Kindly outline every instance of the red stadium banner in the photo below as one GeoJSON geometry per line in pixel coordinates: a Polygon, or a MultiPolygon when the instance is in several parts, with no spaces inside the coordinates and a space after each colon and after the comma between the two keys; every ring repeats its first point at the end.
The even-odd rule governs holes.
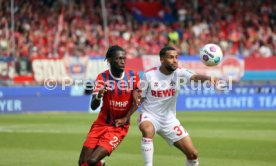
{"type": "Polygon", "coordinates": [[[163,5],[159,2],[125,2],[126,6],[129,10],[135,12],[139,12],[141,16],[142,15],[146,17],[158,17],[160,16],[160,12],[163,8],[163,5]]]}
{"type": "Polygon", "coordinates": [[[267,58],[257,57],[251,57],[245,58],[245,70],[260,70],[258,71],[267,70],[276,70],[276,66],[275,64],[276,60],[276,56],[267,58]]]}
{"type": "Polygon", "coordinates": [[[133,58],[131,59],[127,59],[126,63],[126,67],[129,68],[130,68],[137,71],[144,71],[144,67],[143,62],[141,58],[133,58]]]}
{"type": "MultiPolygon", "coordinates": [[[[75,80],[94,80],[99,73],[109,68],[108,63],[102,58],[91,58],[87,57],[68,57],[61,59],[36,59],[32,60],[33,75],[35,81],[40,82],[40,83],[48,79],[52,79],[60,82],[66,79],[75,80]]],[[[133,58],[127,60],[126,68],[131,68],[138,71],[144,71],[143,62],[141,58],[133,58]]]]}
{"type": "Polygon", "coordinates": [[[13,83],[16,84],[32,84],[34,81],[33,75],[23,75],[21,76],[20,74],[19,76],[15,76],[13,79],[13,83]]]}
{"type": "MultiPolygon", "coordinates": [[[[109,68],[107,64],[102,57],[98,58],[80,57],[67,57],[62,59],[33,59],[32,61],[33,77],[23,78],[24,77],[17,78],[13,81],[19,82],[25,79],[29,82],[33,79],[40,83],[48,79],[53,79],[59,82],[65,79],[75,80],[76,79],[90,80],[94,80],[99,73],[109,68]]],[[[222,78],[227,79],[231,76],[233,80],[239,81],[243,77],[246,72],[251,71],[258,71],[262,72],[269,71],[276,71],[276,66],[274,62],[276,61],[276,57],[266,58],[247,58],[243,59],[232,56],[225,56],[223,61],[217,66],[211,67],[206,66],[200,61],[198,57],[194,56],[185,57],[181,56],[179,59],[179,67],[187,68],[197,73],[210,75],[222,78]]],[[[160,65],[160,60],[158,55],[150,55],[137,58],[127,59],[127,68],[131,68],[138,71],[142,72],[152,67],[160,65]]],[[[0,74],[1,80],[8,80],[13,78],[13,74],[14,69],[11,62],[0,61],[0,74]]]]}

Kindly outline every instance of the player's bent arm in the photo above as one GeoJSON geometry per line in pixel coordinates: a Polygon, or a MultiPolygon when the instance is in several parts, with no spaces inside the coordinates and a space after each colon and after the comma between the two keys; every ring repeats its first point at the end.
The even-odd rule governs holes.
{"type": "Polygon", "coordinates": [[[98,98],[97,97],[98,94],[96,94],[92,96],[91,105],[90,105],[92,110],[96,110],[99,106],[101,102],[101,100],[102,99],[98,98]]]}
{"type": "Polygon", "coordinates": [[[133,113],[137,110],[139,106],[137,106],[137,105],[133,103],[131,107],[126,116],[126,120],[129,120],[133,113]]]}
{"type": "Polygon", "coordinates": [[[204,81],[202,82],[207,81],[211,81],[211,77],[203,75],[195,74],[191,76],[190,80],[193,81],[199,82],[197,81],[204,81]]]}
{"type": "Polygon", "coordinates": [[[107,87],[105,85],[104,88],[99,91],[98,93],[94,94],[93,94],[91,102],[91,108],[92,110],[96,110],[99,106],[101,101],[101,99],[107,91],[107,87]]]}
{"type": "Polygon", "coordinates": [[[138,109],[139,105],[137,105],[134,101],[130,109],[125,117],[118,119],[115,120],[115,125],[116,127],[121,126],[123,126],[126,122],[130,120],[130,118],[134,112],[138,109]]]}
{"type": "Polygon", "coordinates": [[[134,105],[135,103],[138,107],[141,103],[141,93],[139,89],[135,89],[137,90],[134,90],[132,94],[133,95],[133,99],[134,105]]]}
{"type": "MultiPolygon", "coordinates": [[[[133,103],[130,109],[125,117],[126,119],[126,121],[130,119],[131,115],[138,109],[139,105],[138,105],[134,103],[133,103]]],[[[141,98],[140,103],[142,103],[143,102],[145,98],[141,98]]]]}

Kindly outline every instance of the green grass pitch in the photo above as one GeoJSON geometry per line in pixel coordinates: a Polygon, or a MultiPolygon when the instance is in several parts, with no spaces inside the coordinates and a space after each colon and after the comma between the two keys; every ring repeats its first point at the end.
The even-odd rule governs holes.
{"type": "MultiPolygon", "coordinates": [[[[199,151],[200,157],[200,166],[276,166],[276,111],[262,111],[232,112],[228,112],[178,112],[177,116],[183,125],[189,132],[195,145],[199,151]]],[[[91,122],[96,118],[97,114],[83,113],[40,113],[36,114],[0,114],[0,166],[34,166],[38,165],[43,166],[72,166],[77,165],[80,150],[84,139],[90,127],[91,122]]],[[[132,118],[132,122],[129,134],[120,146],[115,150],[111,156],[105,159],[108,166],[143,166],[142,155],[140,149],[140,140],[141,136],[136,123],[137,113],[132,118]]],[[[169,146],[160,136],[156,136],[154,142],[155,151],[154,158],[154,166],[174,166],[185,165],[185,159],[183,154],[175,148],[169,146]]]]}

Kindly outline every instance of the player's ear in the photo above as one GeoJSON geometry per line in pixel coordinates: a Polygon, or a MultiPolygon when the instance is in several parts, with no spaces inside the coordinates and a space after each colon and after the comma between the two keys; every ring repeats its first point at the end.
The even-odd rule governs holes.
{"type": "Polygon", "coordinates": [[[160,61],[161,63],[164,62],[164,56],[162,57],[160,57],[160,61]]]}
{"type": "Polygon", "coordinates": [[[111,63],[112,59],[111,61],[111,58],[107,58],[108,63],[111,63]]]}

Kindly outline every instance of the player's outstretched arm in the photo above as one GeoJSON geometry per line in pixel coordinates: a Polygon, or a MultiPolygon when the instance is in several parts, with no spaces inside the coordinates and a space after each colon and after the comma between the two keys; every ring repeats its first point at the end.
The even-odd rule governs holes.
{"type": "Polygon", "coordinates": [[[211,81],[211,77],[205,75],[196,74],[192,75],[193,76],[189,79],[192,81],[199,82],[200,81],[204,81],[202,82],[207,81],[211,81]]]}
{"type": "Polygon", "coordinates": [[[101,102],[101,99],[104,95],[107,90],[105,85],[105,87],[104,88],[100,90],[98,94],[94,94],[92,97],[91,104],[91,108],[92,110],[96,110],[99,106],[101,102]]]}
{"type": "Polygon", "coordinates": [[[217,85],[218,79],[214,77],[207,76],[205,75],[195,74],[189,79],[192,81],[198,82],[201,81],[202,82],[209,81],[215,85],[217,85]]]}

